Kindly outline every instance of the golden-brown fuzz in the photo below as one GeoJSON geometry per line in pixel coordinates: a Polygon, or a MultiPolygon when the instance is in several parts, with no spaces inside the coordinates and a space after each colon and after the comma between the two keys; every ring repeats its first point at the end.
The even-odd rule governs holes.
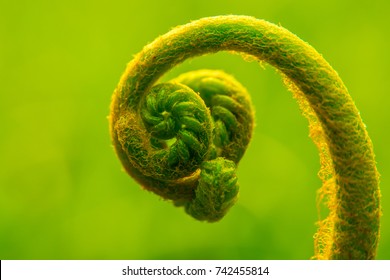
{"type": "Polygon", "coordinates": [[[152,86],[166,71],[188,58],[218,51],[233,51],[254,57],[260,61],[265,61],[279,70],[285,78],[287,85],[297,99],[305,117],[309,120],[310,134],[319,150],[321,163],[320,177],[324,183],[318,195],[327,202],[330,212],[327,218],[319,222],[319,229],[315,237],[315,259],[375,259],[379,235],[381,209],[380,202],[379,180],[371,141],[357,109],[341,79],[328,63],[309,45],[285,29],[262,20],[244,16],[221,16],[201,19],[175,28],[146,46],[128,65],[112,98],[110,124],[113,145],[126,171],[144,187],[185,207],[187,213],[200,220],[216,221],[222,217],[235,201],[238,191],[235,169],[251,137],[234,131],[235,124],[245,127],[251,132],[253,125],[253,113],[245,89],[242,94],[233,91],[244,88],[224,74],[212,74],[213,83],[202,73],[195,75],[207,85],[205,93],[200,90],[197,78],[180,77],[170,83],[152,86]],[[173,109],[171,114],[166,108],[173,109]]]}

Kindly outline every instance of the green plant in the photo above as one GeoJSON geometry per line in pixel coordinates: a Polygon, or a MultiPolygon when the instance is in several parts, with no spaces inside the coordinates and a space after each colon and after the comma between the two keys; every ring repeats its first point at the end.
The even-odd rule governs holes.
{"type": "Polygon", "coordinates": [[[262,20],[244,16],[220,16],[201,19],[174,29],[148,45],[130,62],[113,95],[110,118],[110,126],[113,145],[126,171],[144,187],[184,207],[189,214],[200,220],[216,221],[222,217],[234,202],[238,191],[235,169],[250,139],[253,125],[253,114],[246,90],[229,76],[221,72],[203,71],[186,74],[169,83],[153,85],[166,71],[190,57],[226,50],[240,52],[270,64],[279,70],[284,77],[287,85],[297,99],[305,117],[309,120],[311,135],[320,152],[321,166],[320,176],[323,181],[321,197],[326,200],[330,212],[327,218],[319,222],[319,228],[315,240],[315,259],[374,259],[379,238],[380,198],[378,176],[371,142],[360,116],[345,86],[335,71],[313,48],[285,29],[262,20]]]}

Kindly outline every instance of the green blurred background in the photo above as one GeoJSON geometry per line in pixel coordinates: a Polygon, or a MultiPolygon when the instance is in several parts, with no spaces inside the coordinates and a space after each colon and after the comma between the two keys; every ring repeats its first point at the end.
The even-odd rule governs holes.
{"type": "Polygon", "coordinates": [[[246,14],[280,24],[314,46],[337,71],[347,86],[367,126],[375,148],[381,179],[383,214],[378,259],[390,259],[390,194],[388,187],[390,164],[389,101],[389,1],[240,1],[235,0],[213,1],[208,0],[180,1],[39,1],[0,1],[0,118],[1,122],[0,153],[0,259],[309,259],[313,254],[313,237],[317,220],[316,193],[321,184],[317,176],[319,160],[316,148],[308,136],[307,121],[301,116],[298,106],[274,69],[266,65],[261,67],[255,62],[247,62],[237,55],[222,53],[189,60],[169,73],[164,78],[171,78],[184,71],[203,68],[222,69],[236,76],[250,91],[255,105],[257,126],[249,149],[241,162],[238,173],[241,190],[239,202],[221,222],[210,224],[196,221],[156,195],[144,191],[124,172],[111,147],[107,119],[111,95],[126,65],[143,46],[173,27],[202,17],[226,14],[246,14]]]}

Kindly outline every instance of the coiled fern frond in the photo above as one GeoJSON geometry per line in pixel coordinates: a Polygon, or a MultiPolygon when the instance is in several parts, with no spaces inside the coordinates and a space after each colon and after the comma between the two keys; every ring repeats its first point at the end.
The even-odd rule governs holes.
{"type": "Polygon", "coordinates": [[[227,50],[250,55],[275,67],[284,75],[287,85],[297,99],[304,114],[309,120],[311,135],[319,149],[321,161],[320,176],[324,183],[320,195],[326,197],[330,213],[326,219],[319,222],[319,229],[315,237],[315,259],[374,259],[379,238],[380,202],[379,182],[371,141],[359,114],[345,86],[335,71],[313,48],[285,29],[262,20],[244,16],[220,16],[201,19],[174,29],[145,47],[128,65],[113,95],[111,107],[110,126],[113,145],[126,171],[145,188],[184,207],[187,213],[199,220],[216,221],[222,218],[236,200],[238,191],[236,168],[251,138],[253,127],[253,112],[248,93],[234,78],[220,71],[204,70],[187,73],[167,83],[154,85],[165,72],[186,59],[204,54],[227,50]]]}

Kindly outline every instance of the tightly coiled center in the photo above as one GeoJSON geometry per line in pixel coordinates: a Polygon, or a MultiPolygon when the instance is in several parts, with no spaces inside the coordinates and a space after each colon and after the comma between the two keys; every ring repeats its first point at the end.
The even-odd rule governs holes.
{"type": "Polygon", "coordinates": [[[223,217],[236,200],[238,192],[237,178],[235,173],[238,162],[242,157],[251,138],[253,127],[253,112],[248,92],[232,77],[221,71],[209,70],[201,70],[187,73],[167,83],[157,84],[144,96],[140,100],[138,108],[129,107],[124,110],[123,115],[117,122],[118,139],[123,149],[126,153],[126,159],[131,165],[125,169],[146,188],[158,194],[164,198],[173,200],[177,206],[184,206],[187,213],[199,220],[216,221],[223,217]]]}

